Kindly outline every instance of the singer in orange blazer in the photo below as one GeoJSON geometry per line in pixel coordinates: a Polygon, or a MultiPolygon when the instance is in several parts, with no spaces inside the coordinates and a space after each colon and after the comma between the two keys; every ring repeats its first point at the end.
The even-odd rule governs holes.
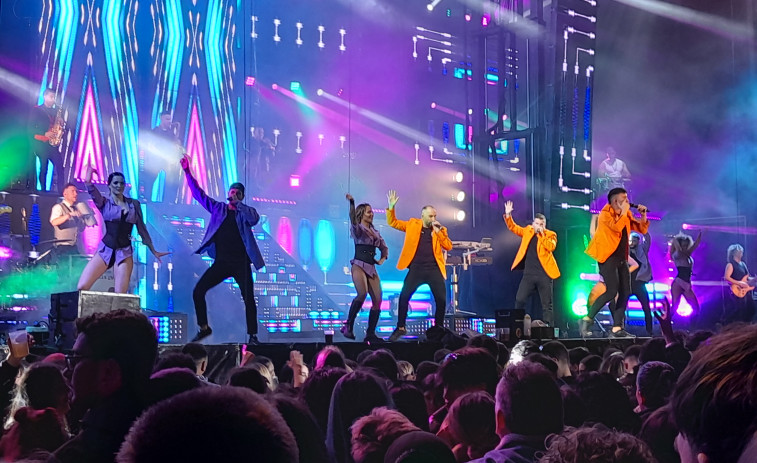
{"type": "MultiPolygon", "coordinates": [[[[552,279],[556,279],[561,275],[553,254],[557,244],[557,236],[555,232],[545,228],[543,236],[537,235],[537,253],[539,261],[544,269],[546,274],[552,279]]],[[[521,244],[511,267],[511,270],[516,268],[525,257],[531,239],[536,235],[533,226],[529,225],[525,227],[521,227],[515,223],[511,216],[506,216],[505,219],[508,229],[518,236],[522,237],[521,244]]]]}
{"type": "MultiPolygon", "coordinates": [[[[393,228],[405,232],[405,237],[403,247],[398,260],[397,267],[400,271],[408,268],[416,252],[423,224],[422,220],[417,218],[411,218],[407,221],[397,220],[394,208],[386,210],[387,218],[387,223],[393,228]]],[[[434,257],[443,277],[446,279],[446,265],[443,250],[448,251],[452,249],[452,243],[448,235],[447,228],[443,226],[440,231],[432,234],[432,245],[434,257]]]]}
{"type": "Polygon", "coordinates": [[[643,222],[635,218],[629,209],[624,217],[617,214],[610,204],[606,204],[600,212],[596,231],[585,252],[599,263],[603,263],[610,257],[620,244],[623,229],[624,227],[629,238],[633,230],[643,235],[648,233],[649,221],[643,222]]]}

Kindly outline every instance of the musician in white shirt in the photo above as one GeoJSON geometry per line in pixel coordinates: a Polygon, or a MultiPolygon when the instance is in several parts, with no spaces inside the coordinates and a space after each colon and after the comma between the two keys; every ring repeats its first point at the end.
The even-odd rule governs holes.
{"type": "Polygon", "coordinates": [[[615,149],[612,147],[608,147],[606,154],[606,159],[599,165],[599,172],[600,178],[605,177],[608,181],[606,187],[608,190],[614,188],[625,188],[625,183],[631,179],[631,175],[624,161],[618,159],[615,149]]]}
{"type": "Polygon", "coordinates": [[[90,208],[85,203],[77,201],[78,197],[78,189],[73,183],[67,183],[63,189],[63,200],[53,206],[49,220],[54,229],[55,243],[54,242],[55,254],[58,258],[65,255],[77,254],[78,250],[77,246],[79,233],[87,226],[93,226],[97,223],[90,208]]]}

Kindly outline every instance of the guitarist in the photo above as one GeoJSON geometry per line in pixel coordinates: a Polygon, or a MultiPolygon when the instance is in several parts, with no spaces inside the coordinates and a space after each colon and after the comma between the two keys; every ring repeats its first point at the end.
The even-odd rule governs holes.
{"type": "Polygon", "coordinates": [[[738,244],[734,244],[728,247],[727,257],[728,261],[726,266],[724,276],[725,280],[732,284],[732,292],[724,318],[724,322],[733,322],[740,321],[750,323],[755,315],[755,304],[752,291],[756,288],[750,284],[754,281],[749,278],[749,272],[746,263],[742,260],[744,251],[743,247],[738,244]]]}
{"type": "MultiPolygon", "coordinates": [[[[60,191],[59,185],[63,177],[63,167],[62,158],[58,146],[52,146],[49,144],[50,138],[54,135],[52,131],[56,123],[58,109],[55,105],[55,92],[51,89],[45,89],[43,96],[43,104],[35,107],[33,111],[31,123],[34,141],[32,142],[34,154],[39,158],[40,165],[39,178],[40,191],[48,191],[47,186],[48,162],[53,163],[53,179],[51,183],[50,191],[60,191]]],[[[32,162],[32,171],[37,172],[33,161],[32,162]]],[[[36,175],[31,176],[36,180],[36,175]]]]}

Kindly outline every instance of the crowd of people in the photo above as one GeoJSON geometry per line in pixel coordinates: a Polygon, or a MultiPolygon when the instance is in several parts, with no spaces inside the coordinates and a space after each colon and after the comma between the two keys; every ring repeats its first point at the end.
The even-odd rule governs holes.
{"type": "Polygon", "coordinates": [[[336,346],[328,345],[307,361],[295,350],[283,366],[247,350],[232,370],[219,372],[210,362],[206,348],[197,342],[159,353],[154,327],[142,313],[118,310],[77,319],[77,338],[71,353],[21,357],[15,349],[0,366],[0,393],[6,413],[0,447],[0,461],[99,462],[233,461],[363,463],[378,462],[491,463],[514,462],[753,462],[757,454],[757,325],[734,323],[719,332],[674,332],[666,314],[658,314],[664,335],[620,350],[608,343],[593,353],[585,346],[569,349],[559,341],[522,340],[510,349],[485,334],[468,339],[465,346],[452,351],[442,348],[416,366],[396,357],[389,349],[368,346],[352,360],[336,346]],[[213,368],[214,383],[204,375],[213,368]]]}

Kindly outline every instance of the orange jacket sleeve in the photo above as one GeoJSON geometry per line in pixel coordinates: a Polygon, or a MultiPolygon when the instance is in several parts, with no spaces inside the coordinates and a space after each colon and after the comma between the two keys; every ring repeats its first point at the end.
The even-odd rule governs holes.
{"type": "Polygon", "coordinates": [[[437,234],[438,239],[441,246],[444,250],[448,251],[452,250],[452,243],[448,235],[447,227],[442,227],[441,230],[437,234]]]}
{"type": "Polygon", "coordinates": [[[555,232],[549,230],[544,232],[542,236],[536,234],[538,241],[547,251],[552,252],[556,249],[557,243],[557,236],[555,232]]]}
{"type": "Polygon", "coordinates": [[[509,216],[505,215],[505,221],[507,225],[508,229],[521,238],[524,234],[524,229],[515,223],[511,216],[509,216]]]}
{"type": "Polygon", "coordinates": [[[402,231],[406,231],[407,225],[407,221],[397,220],[396,215],[394,208],[390,208],[386,210],[387,220],[388,225],[398,230],[402,231]]]}

